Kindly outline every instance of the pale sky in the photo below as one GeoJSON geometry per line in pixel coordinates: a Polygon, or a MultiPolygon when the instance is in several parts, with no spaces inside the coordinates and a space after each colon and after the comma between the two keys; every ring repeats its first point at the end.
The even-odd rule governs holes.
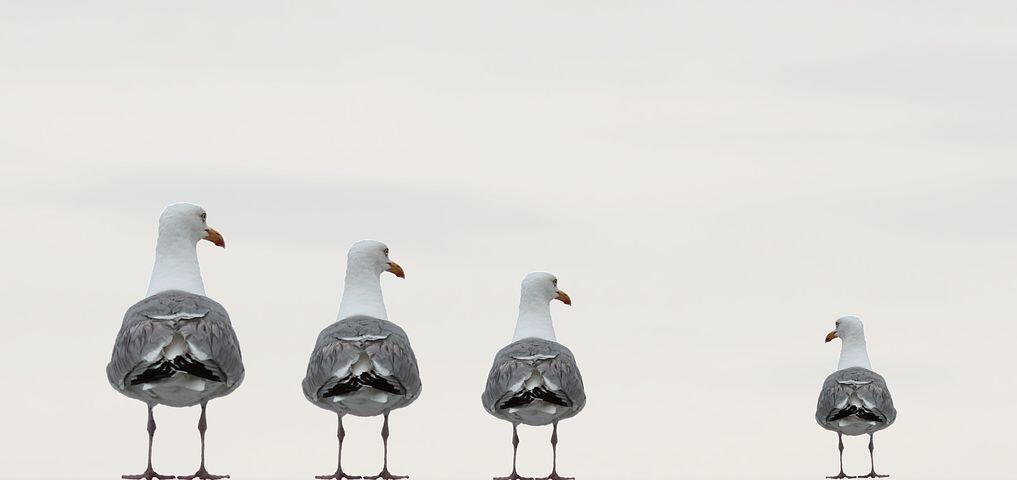
{"type": "MultiPolygon", "coordinates": [[[[207,293],[228,308],[242,345],[248,375],[242,387],[209,405],[208,470],[250,479],[307,478],[334,470],[335,416],[305,401],[299,387],[316,334],[336,318],[346,250],[357,238],[385,240],[408,278],[383,280],[389,316],[407,330],[418,356],[424,387],[419,401],[392,414],[391,470],[418,479],[478,480],[509,472],[511,427],[484,412],[479,400],[493,355],[512,338],[521,277],[533,269],[554,272],[575,306],[552,306],[558,338],[574,351],[584,376],[589,405],[560,428],[559,471],[578,478],[817,479],[837,472],[836,436],[813,421],[819,386],[836,365],[840,343],[822,343],[837,316],[853,312],[865,321],[872,367],[886,377],[899,412],[896,424],[876,436],[877,469],[900,479],[1004,478],[1012,476],[1015,312],[1017,258],[1015,109],[1017,105],[1017,7],[1011,2],[338,2],[89,2],[17,0],[0,3],[0,221],[6,228],[0,244],[0,305],[7,319],[0,342],[2,476],[13,478],[113,478],[145,468],[145,406],[110,389],[103,371],[124,311],[147,291],[159,211],[174,200],[200,203],[229,244],[225,251],[203,243],[199,252],[207,293]]],[[[161,473],[191,474],[198,463],[197,409],[159,408],[154,462],[161,473]]],[[[381,466],[380,418],[347,420],[346,470],[374,474],[381,466]]],[[[520,473],[540,477],[550,470],[549,428],[522,428],[520,473]]],[[[847,439],[847,473],[869,471],[865,437],[847,439]]]]}

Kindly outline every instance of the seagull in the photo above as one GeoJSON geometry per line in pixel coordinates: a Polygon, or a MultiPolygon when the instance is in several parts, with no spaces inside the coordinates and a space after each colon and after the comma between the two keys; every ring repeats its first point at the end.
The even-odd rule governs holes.
{"type": "Polygon", "coordinates": [[[862,321],[857,316],[843,316],[836,321],[836,329],[827,335],[825,341],[829,342],[836,338],[841,338],[842,346],[838,370],[826,378],[817,402],[816,421],[825,429],[837,432],[840,455],[840,473],[835,476],[828,476],[829,479],[859,478],[845,475],[843,468],[843,435],[855,436],[865,434],[869,435],[870,473],[860,478],[885,478],[889,475],[880,475],[875,472],[873,456],[874,445],[873,440],[874,433],[888,427],[895,421],[896,412],[884,378],[872,370],[867,353],[862,321]]]}
{"type": "Polygon", "coordinates": [[[527,275],[522,281],[518,320],[512,342],[496,354],[482,398],[483,407],[495,417],[513,423],[513,467],[509,477],[495,477],[495,480],[535,480],[528,477],[521,477],[515,468],[519,441],[517,428],[520,423],[533,426],[553,425],[551,440],[553,463],[551,474],[538,480],[574,480],[559,476],[556,469],[557,426],[559,421],[576,415],[583,409],[586,399],[582,379],[572,352],[562,344],[557,343],[550,313],[550,301],[555,299],[571,306],[571,298],[557,287],[557,278],[550,273],[536,272],[527,275]]]}
{"type": "Polygon", "coordinates": [[[206,240],[225,249],[224,237],[207,225],[207,213],[199,206],[188,203],[175,203],[167,207],[160,216],[156,258],[146,297],[128,309],[114,344],[111,359],[106,369],[109,382],[120,393],[146,403],[148,408],[148,466],[144,473],[137,475],[123,475],[122,479],[183,479],[216,480],[230,476],[209,474],[205,467],[206,406],[211,399],[229,394],[239,386],[245,376],[238,341],[224,306],[206,296],[197,259],[196,246],[199,240],[206,240]],[[182,476],[160,475],[152,468],[152,446],[156,425],[152,410],[157,405],[176,407],[202,406],[198,427],[201,443],[201,464],[196,474],[182,476]]]}
{"type": "Polygon", "coordinates": [[[402,328],[388,320],[381,289],[380,276],[384,271],[405,278],[403,269],[389,258],[389,248],[377,240],[360,240],[349,249],[346,276],[337,321],[320,332],[311,355],[302,385],[305,397],[316,406],[335,412],[338,417],[338,465],[335,473],[314,477],[321,480],[366,479],[396,480],[409,477],[390,474],[387,463],[389,427],[389,412],[412,403],[420,395],[421,387],[417,363],[407,335],[402,328]],[[378,475],[364,477],[347,475],[342,468],[342,448],[344,437],[343,416],[347,414],[363,417],[383,415],[384,421],[381,433],[384,449],[384,466],[378,475]]]}

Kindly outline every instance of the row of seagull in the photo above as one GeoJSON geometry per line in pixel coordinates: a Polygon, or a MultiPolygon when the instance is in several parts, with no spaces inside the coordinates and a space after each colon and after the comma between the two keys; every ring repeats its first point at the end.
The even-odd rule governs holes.
{"type": "MultiPolygon", "coordinates": [[[[208,225],[206,211],[195,204],[178,203],[168,206],[160,216],[156,258],[146,297],[127,310],[107,368],[107,379],[118,392],[147,404],[148,464],[143,474],[121,476],[130,480],[179,479],[219,480],[230,476],[209,474],[205,466],[206,407],[209,401],[235,391],[245,376],[238,340],[223,306],[205,295],[195,247],[203,239],[225,248],[224,237],[208,225]],[[201,461],[194,475],[160,475],[152,467],[152,449],[156,425],[152,409],[157,405],[176,407],[201,406],[198,428],[201,444],[201,461]]],[[[388,472],[389,413],[412,403],[422,392],[418,366],[406,332],[388,319],[379,279],[385,271],[404,279],[403,268],[389,258],[389,248],[379,241],[363,240],[351,246],[337,321],[321,331],[313,348],[302,385],[304,395],[312,404],[337,414],[338,459],[335,472],[315,477],[321,480],[367,479],[395,480],[409,477],[388,472]],[[382,416],[383,466],[377,476],[351,476],[342,469],[343,416],[382,416]]],[[[518,425],[551,426],[552,468],[549,475],[538,480],[572,480],[557,474],[557,422],[579,414],[586,402],[582,378],[571,350],[557,342],[549,310],[552,299],[571,305],[571,298],[557,286],[557,279],[547,272],[528,273],[522,283],[518,320],[512,341],[496,354],[481,400],[489,414],[512,423],[512,472],[495,480],[535,480],[517,474],[518,425]]],[[[857,478],[843,473],[843,436],[868,435],[871,471],[862,477],[881,478],[873,464],[874,433],[891,425],[897,416],[885,380],[870,367],[862,322],[856,315],[839,318],[825,340],[842,339],[839,368],[823,382],[815,418],[822,428],[837,432],[841,471],[830,479],[857,478]]]]}
{"type": "MultiPolygon", "coordinates": [[[[207,224],[207,214],[199,205],[178,202],[167,207],[160,216],[155,263],[146,297],[127,310],[107,368],[107,379],[118,392],[147,404],[148,458],[146,471],[136,475],[122,475],[122,479],[184,479],[216,480],[230,476],[210,474],[204,464],[208,401],[231,393],[242,383],[245,373],[238,340],[224,306],[206,296],[197,258],[197,243],[203,239],[224,248],[225,238],[207,224]],[[198,428],[201,444],[201,461],[194,475],[160,475],[152,467],[152,449],[156,425],[153,412],[155,405],[175,407],[201,406],[198,428]]],[[[365,479],[393,480],[409,477],[390,473],[388,467],[389,413],[412,404],[422,392],[417,362],[406,331],[388,319],[383,299],[380,276],[387,272],[404,279],[404,269],[390,258],[388,246],[376,240],[359,240],[349,249],[346,274],[337,321],[321,331],[312,350],[302,388],[308,401],[337,415],[338,458],[336,472],[315,477],[322,480],[365,479]],[[383,467],[376,476],[351,476],[342,469],[343,416],[382,417],[383,467]]],[[[552,471],[544,480],[567,480],[556,472],[557,423],[582,411],[586,400],[581,376],[571,351],[556,341],[550,313],[550,302],[556,299],[570,305],[572,299],[557,287],[557,279],[547,272],[528,273],[522,283],[518,322],[512,342],[497,353],[482,397],[483,407],[494,416],[513,423],[513,469],[503,480],[531,480],[516,473],[517,425],[553,425],[551,444],[555,453],[552,471]]]]}

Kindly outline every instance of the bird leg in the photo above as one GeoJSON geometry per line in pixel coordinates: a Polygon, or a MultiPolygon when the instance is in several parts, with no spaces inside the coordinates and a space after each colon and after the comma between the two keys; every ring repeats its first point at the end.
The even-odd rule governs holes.
{"type": "Polygon", "coordinates": [[[156,430],[156,423],[154,419],[153,411],[154,405],[149,403],[148,408],[148,417],[147,428],[149,440],[148,445],[148,453],[147,468],[144,473],[136,475],[122,475],[121,478],[127,480],[167,480],[177,478],[172,475],[161,475],[155,472],[152,466],[152,458],[154,434],[156,430]]]}
{"type": "Polygon", "coordinates": [[[858,477],[861,478],[885,478],[890,476],[888,475],[880,475],[875,472],[874,466],[874,462],[873,453],[874,447],[873,434],[870,433],[869,451],[870,453],[870,464],[871,468],[869,474],[858,477]]]}
{"type": "Polygon", "coordinates": [[[383,469],[378,475],[372,476],[365,476],[364,479],[369,480],[376,480],[380,479],[385,480],[391,480],[406,479],[410,477],[404,476],[393,475],[388,471],[387,464],[387,455],[388,451],[387,444],[389,433],[388,420],[389,414],[387,411],[384,415],[384,421],[381,433],[384,449],[384,458],[383,469]]]}
{"type": "Polygon", "coordinates": [[[558,441],[557,434],[557,420],[553,424],[553,429],[551,438],[551,442],[553,454],[553,463],[552,470],[549,476],[536,479],[537,480],[575,480],[571,477],[560,477],[556,470],[556,462],[557,458],[556,449],[558,441]]]}
{"type": "Polygon", "coordinates": [[[842,439],[842,434],[838,433],[838,446],[840,454],[840,471],[838,475],[834,476],[828,476],[825,478],[832,479],[846,479],[857,478],[853,476],[849,476],[844,473],[843,466],[843,453],[844,447],[842,439]]]}
{"type": "Polygon", "coordinates": [[[198,470],[194,475],[180,476],[176,476],[180,480],[191,480],[195,479],[204,480],[217,480],[230,478],[229,475],[217,475],[209,474],[205,467],[205,433],[207,428],[206,411],[207,401],[201,402],[201,412],[198,424],[198,428],[201,441],[201,462],[198,470]]]}
{"type": "Polygon", "coordinates": [[[513,423],[513,437],[512,441],[513,447],[513,454],[512,471],[510,475],[505,477],[494,477],[494,480],[535,480],[532,478],[519,476],[516,469],[517,451],[518,450],[519,438],[517,432],[517,424],[513,423]]]}
{"type": "Polygon", "coordinates": [[[314,476],[317,480],[343,480],[348,479],[355,480],[363,478],[359,476],[351,476],[346,474],[342,469],[342,449],[345,433],[342,420],[342,414],[338,414],[338,427],[337,431],[338,445],[338,458],[337,469],[334,474],[314,476]]]}

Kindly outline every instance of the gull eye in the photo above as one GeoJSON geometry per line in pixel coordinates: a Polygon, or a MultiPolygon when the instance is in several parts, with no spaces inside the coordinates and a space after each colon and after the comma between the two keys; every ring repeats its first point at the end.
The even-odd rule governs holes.
{"type": "Polygon", "coordinates": [[[389,249],[387,248],[386,247],[383,251],[383,252],[387,257],[389,254],[389,249]]]}
{"type": "Polygon", "coordinates": [[[553,279],[552,282],[556,287],[558,283],[558,280],[557,279],[553,279]]]}
{"type": "Polygon", "coordinates": [[[203,221],[206,221],[207,217],[207,214],[204,212],[202,212],[200,216],[203,221]]]}

